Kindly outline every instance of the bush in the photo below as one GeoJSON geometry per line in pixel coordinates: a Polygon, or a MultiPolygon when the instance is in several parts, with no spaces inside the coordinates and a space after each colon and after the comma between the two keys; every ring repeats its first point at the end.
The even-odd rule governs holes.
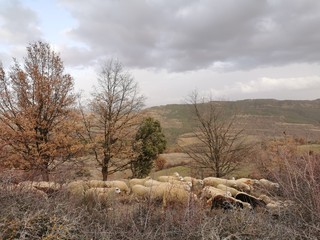
{"type": "Polygon", "coordinates": [[[163,170],[166,163],[166,162],[165,158],[164,158],[160,156],[155,160],[155,165],[156,171],[163,170]]]}
{"type": "Polygon", "coordinates": [[[282,188],[283,197],[287,199],[291,199],[299,205],[299,214],[302,219],[309,223],[320,223],[320,155],[316,154],[303,154],[305,155],[291,157],[290,159],[283,159],[284,165],[281,172],[274,175],[274,177],[278,182],[282,188]]]}
{"type": "Polygon", "coordinates": [[[106,205],[102,204],[89,205],[84,201],[74,201],[63,189],[46,199],[33,193],[16,190],[14,186],[8,182],[0,182],[0,239],[117,239],[136,240],[155,239],[182,239],[186,240],[197,239],[306,239],[317,239],[320,234],[319,207],[319,159],[319,155],[306,155],[301,158],[288,159],[281,174],[275,174],[274,178],[278,180],[283,190],[283,198],[290,199],[295,202],[294,208],[290,208],[284,213],[275,216],[262,209],[253,212],[248,210],[236,211],[210,210],[200,204],[192,203],[187,207],[170,205],[163,210],[160,203],[148,201],[134,202],[130,196],[123,196],[127,199],[113,199],[111,204],[106,205]]]}

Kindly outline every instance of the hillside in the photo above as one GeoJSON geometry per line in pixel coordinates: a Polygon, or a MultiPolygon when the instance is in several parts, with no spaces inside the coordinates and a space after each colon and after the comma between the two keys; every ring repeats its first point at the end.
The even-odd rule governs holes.
{"type": "MultiPolygon", "coordinates": [[[[299,138],[303,138],[311,142],[320,140],[320,99],[310,101],[306,100],[285,100],[263,99],[258,99],[250,100],[230,101],[219,101],[213,102],[225,110],[224,111],[229,117],[235,112],[238,118],[237,123],[240,127],[245,128],[247,134],[256,138],[261,139],[268,137],[275,137],[282,136],[284,132],[285,134],[299,138]]],[[[179,138],[186,134],[191,132],[195,125],[194,119],[192,115],[191,106],[184,104],[173,104],[171,105],[159,106],[146,109],[149,114],[160,121],[167,138],[170,147],[174,146],[179,138]]]]}

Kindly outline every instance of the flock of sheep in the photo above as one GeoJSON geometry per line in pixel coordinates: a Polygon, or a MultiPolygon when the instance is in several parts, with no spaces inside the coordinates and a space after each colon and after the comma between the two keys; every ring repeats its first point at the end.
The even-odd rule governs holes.
{"type": "Polygon", "coordinates": [[[192,203],[203,203],[203,206],[210,206],[211,210],[219,208],[226,210],[238,208],[241,209],[245,208],[250,209],[263,208],[274,214],[278,213],[281,209],[289,207],[293,202],[276,200],[266,193],[275,192],[279,189],[279,184],[270,181],[265,179],[260,180],[247,178],[233,179],[232,180],[213,177],[209,177],[202,179],[198,179],[191,177],[182,177],[177,172],[170,176],[161,176],[156,180],[149,177],[138,179],[108,181],[92,180],[80,180],[61,185],[53,182],[36,182],[28,181],[22,182],[11,188],[27,191],[31,191],[47,199],[53,193],[62,189],[66,190],[69,195],[79,200],[83,200],[89,203],[106,203],[121,197],[127,199],[127,202],[136,201],[142,202],[149,201],[161,202],[163,209],[169,206],[182,206],[186,207],[192,203]]]}

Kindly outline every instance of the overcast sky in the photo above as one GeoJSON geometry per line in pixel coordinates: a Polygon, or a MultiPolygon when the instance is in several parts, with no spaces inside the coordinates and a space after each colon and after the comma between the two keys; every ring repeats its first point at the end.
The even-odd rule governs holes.
{"type": "Polygon", "coordinates": [[[40,40],[50,43],[54,50],[59,52],[65,64],[66,69],[75,79],[76,90],[89,93],[95,83],[101,62],[106,59],[115,58],[121,61],[139,84],[141,93],[147,97],[146,106],[162,105],[172,103],[183,103],[188,94],[196,89],[203,95],[210,95],[216,99],[231,100],[261,98],[290,99],[320,99],[320,0],[165,0],[0,0],[0,59],[5,67],[12,65],[12,56],[21,59],[26,53],[26,47],[29,43],[40,40]]]}

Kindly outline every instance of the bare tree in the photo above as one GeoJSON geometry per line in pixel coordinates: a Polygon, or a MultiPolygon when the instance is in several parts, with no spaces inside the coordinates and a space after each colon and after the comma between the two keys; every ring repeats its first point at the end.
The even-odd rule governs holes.
{"type": "Polygon", "coordinates": [[[83,112],[83,120],[86,131],[85,139],[96,160],[101,167],[103,180],[107,180],[109,174],[129,168],[130,160],[132,156],[132,141],[139,121],[140,111],[144,105],[144,97],[139,94],[137,85],[130,73],[127,72],[119,61],[109,60],[103,64],[98,80],[98,85],[92,95],[93,97],[89,105],[88,115],[83,112]]]}
{"type": "Polygon", "coordinates": [[[1,65],[0,69],[0,141],[5,144],[7,165],[30,170],[40,171],[44,179],[48,180],[50,171],[54,169],[58,164],[70,159],[74,156],[78,149],[74,140],[74,108],[75,96],[73,93],[73,80],[70,75],[64,73],[63,63],[59,56],[51,50],[49,44],[41,42],[36,42],[28,46],[23,68],[16,60],[7,77],[1,65]]]}
{"type": "Polygon", "coordinates": [[[183,147],[184,151],[194,160],[196,167],[215,175],[217,177],[225,176],[238,168],[240,162],[246,158],[250,152],[251,148],[251,144],[248,143],[243,136],[243,129],[236,129],[235,126],[236,116],[228,117],[224,116],[224,109],[215,102],[211,101],[205,101],[205,99],[199,100],[198,92],[195,92],[190,95],[188,102],[192,108],[197,124],[197,126],[193,133],[194,138],[196,139],[194,144],[188,145],[183,147]]]}

